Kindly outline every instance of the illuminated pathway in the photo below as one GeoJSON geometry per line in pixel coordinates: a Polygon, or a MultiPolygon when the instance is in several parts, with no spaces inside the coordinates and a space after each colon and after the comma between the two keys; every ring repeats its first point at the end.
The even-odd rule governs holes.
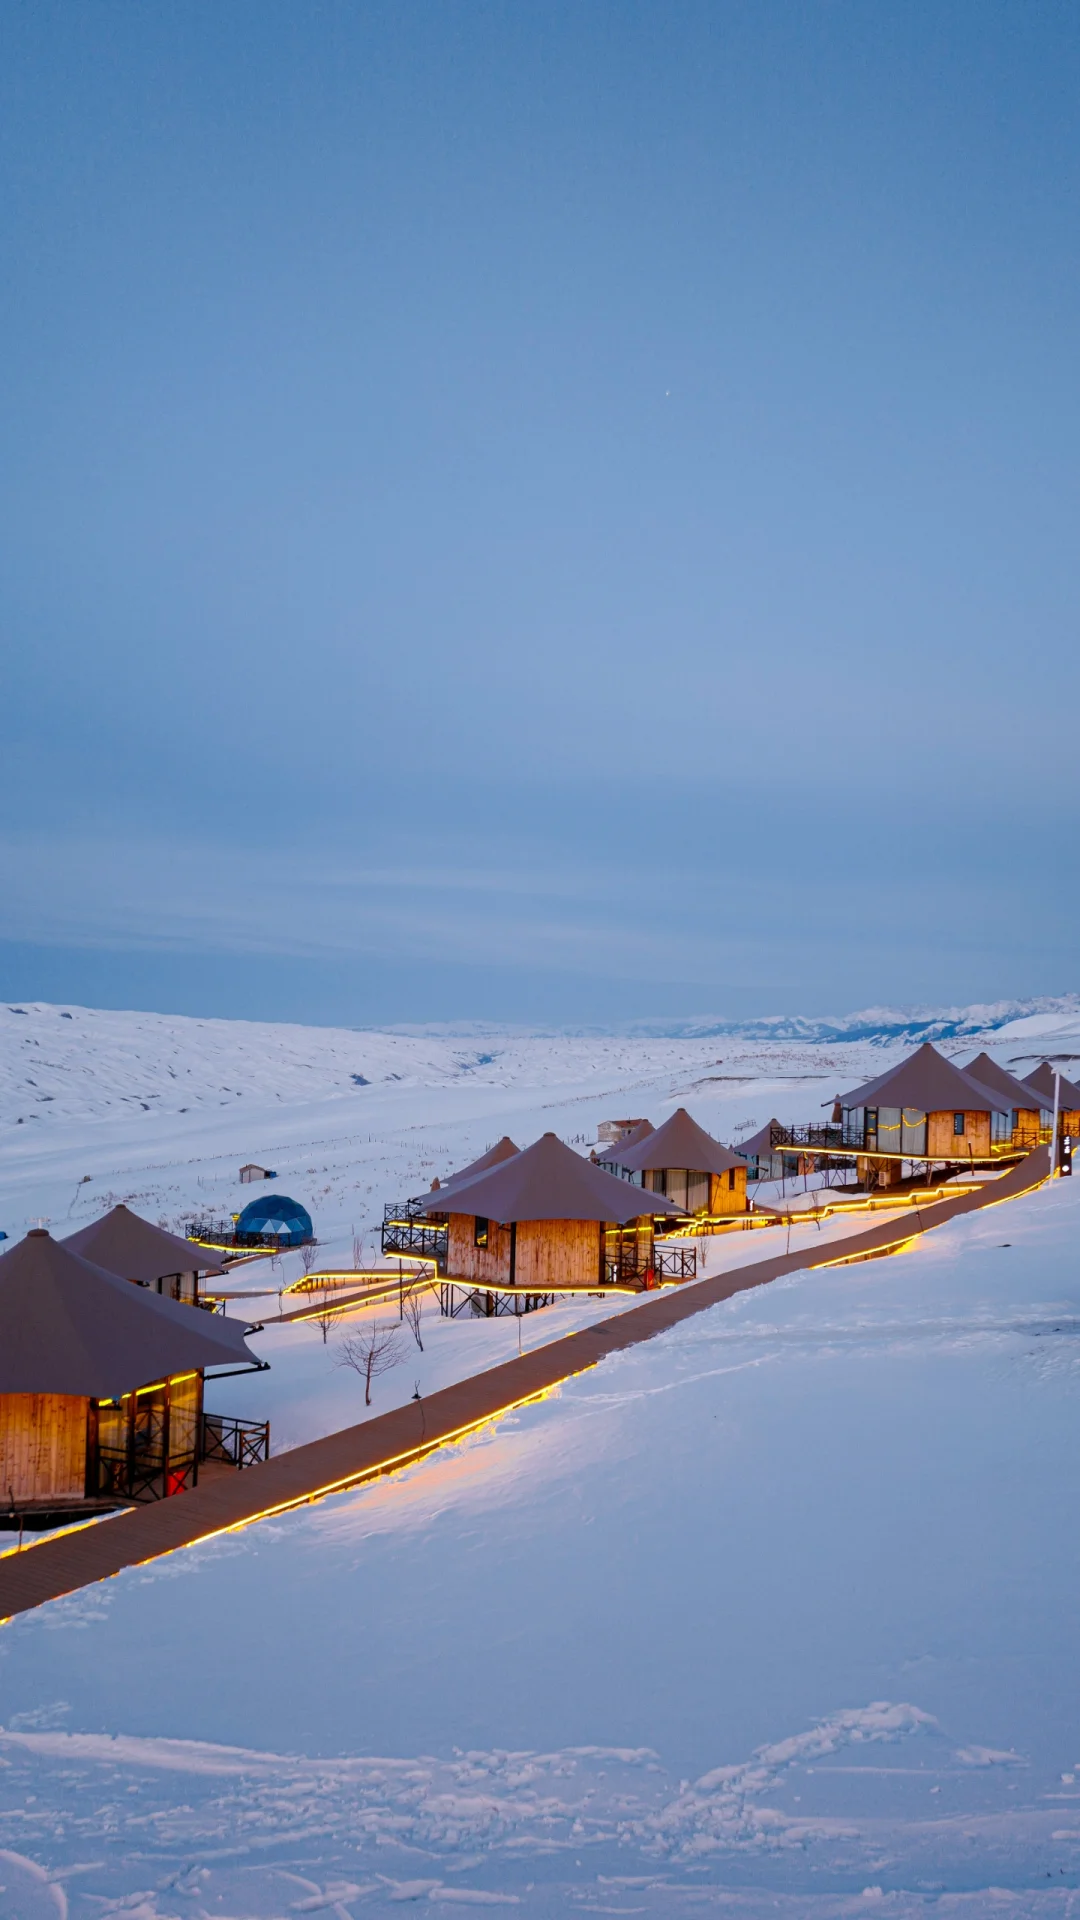
{"type": "Polygon", "coordinates": [[[1012,1199],[1040,1184],[1049,1172],[1049,1149],[1044,1145],[1001,1178],[918,1210],[915,1216],[881,1222],[862,1233],[819,1242],[811,1259],[806,1249],[772,1257],[655,1295],[642,1305],[561,1338],[405,1406],[284,1453],[243,1472],[219,1477],[182,1495],[132,1510],[0,1557],[0,1620],[185,1546],[404,1466],[601,1362],[608,1355],[647,1340],[710,1307],[792,1272],[886,1252],[961,1214],[1012,1199]]]}

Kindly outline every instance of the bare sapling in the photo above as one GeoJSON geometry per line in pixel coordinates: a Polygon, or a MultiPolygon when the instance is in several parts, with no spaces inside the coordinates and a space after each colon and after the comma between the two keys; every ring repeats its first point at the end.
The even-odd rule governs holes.
{"type": "Polygon", "coordinates": [[[409,1328],[420,1351],[424,1352],[421,1329],[423,1298],[423,1284],[414,1282],[403,1295],[401,1305],[402,1317],[409,1328]]]}
{"type": "Polygon", "coordinates": [[[399,1328],[395,1326],[380,1326],[376,1324],[362,1331],[342,1337],[339,1343],[337,1364],[351,1369],[364,1381],[365,1405],[370,1407],[372,1400],[372,1385],[376,1379],[394,1368],[401,1360],[399,1328]]]}
{"type": "Polygon", "coordinates": [[[332,1288],[324,1284],[318,1295],[319,1303],[317,1311],[310,1316],[320,1328],[324,1347],[327,1343],[328,1333],[336,1317],[332,1288]]]}
{"type": "Polygon", "coordinates": [[[301,1260],[305,1275],[309,1275],[314,1264],[317,1252],[316,1242],[312,1241],[304,1244],[300,1249],[301,1260]]]}

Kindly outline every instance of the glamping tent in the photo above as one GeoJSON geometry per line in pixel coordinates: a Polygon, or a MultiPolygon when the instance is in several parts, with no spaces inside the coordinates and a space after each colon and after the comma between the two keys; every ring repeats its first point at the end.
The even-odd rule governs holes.
{"type": "Polygon", "coordinates": [[[447,1197],[457,1185],[514,1157],[520,1151],[508,1136],[503,1136],[492,1148],[441,1183],[436,1178],[427,1193],[404,1202],[392,1203],[384,1207],[381,1241],[383,1254],[407,1253],[433,1259],[444,1268],[447,1251],[447,1197]]]}
{"type": "Polygon", "coordinates": [[[297,1247],[311,1242],[315,1236],[310,1213],[300,1204],[284,1195],[272,1194],[250,1201],[235,1220],[235,1241],[238,1246],[260,1246],[274,1242],[282,1248],[297,1247]]]}
{"type": "Polygon", "coordinates": [[[433,1181],[429,1193],[423,1197],[428,1202],[434,1193],[444,1195],[456,1185],[512,1158],[520,1151],[509,1136],[503,1136],[496,1144],[475,1160],[449,1176],[445,1182],[433,1181]]]}
{"type": "Polygon", "coordinates": [[[734,1151],[747,1162],[747,1180],[753,1182],[792,1178],[806,1171],[808,1163],[804,1155],[783,1145],[790,1131],[773,1118],[751,1136],[740,1142],[734,1151]]]}
{"type": "Polygon", "coordinates": [[[655,1270],[653,1215],[676,1215],[680,1209],[660,1195],[654,1198],[576,1154],[549,1131],[533,1145],[501,1163],[454,1183],[448,1203],[440,1192],[428,1195],[428,1215],[443,1208],[449,1213],[447,1278],[476,1287],[540,1292],[577,1287],[592,1289],[624,1279],[648,1285],[655,1270]]]}
{"type": "Polygon", "coordinates": [[[630,1177],[638,1176],[648,1192],[666,1197],[683,1213],[719,1217],[747,1212],[747,1160],[719,1143],[693,1120],[685,1108],[678,1108],[669,1119],[636,1144],[620,1148],[620,1165],[630,1177]]]}
{"type": "Polygon", "coordinates": [[[200,1274],[221,1275],[224,1270],[206,1250],[147,1222],[120,1203],[98,1220],[64,1239],[62,1243],[69,1250],[111,1273],[179,1301],[198,1305],[200,1274]]]}
{"type": "Polygon", "coordinates": [[[37,1524],[130,1499],[160,1498],[180,1491],[195,1482],[201,1437],[204,1370],[223,1365],[233,1371],[259,1368],[238,1322],[198,1312],[94,1265],[37,1228],[0,1260],[0,1505],[37,1524]]]}
{"type": "Polygon", "coordinates": [[[990,1090],[1005,1097],[1009,1103],[1007,1114],[994,1113],[991,1122],[991,1147],[996,1152],[1028,1152],[1049,1136],[1052,1117],[1051,1111],[1043,1111],[1045,1103],[1035,1090],[1013,1076],[983,1051],[963,1067],[965,1074],[990,1090]]]}
{"type": "MultiPolygon", "coordinates": [[[[1075,1140],[1080,1132],[1080,1088],[1058,1073],[1058,1090],[1059,1136],[1070,1137],[1075,1140]]],[[[1051,1125],[1055,1094],[1054,1083],[1056,1070],[1050,1062],[1045,1060],[1023,1083],[1040,1097],[1040,1106],[1049,1112],[1051,1125]]]]}
{"type": "Polygon", "coordinates": [[[843,1146],[856,1149],[860,1179],[873,1178],[879,1186],[894,1184],[901,1176],[905,1159],[959,1165],[987,1164],[993,1159],[992,1116],[1010,1114],[1012,1098],[988,1088],[943,1057],[930,1043],[924,1043],[906,1060],[839,1098],[843,1128],[843,1146]]]}

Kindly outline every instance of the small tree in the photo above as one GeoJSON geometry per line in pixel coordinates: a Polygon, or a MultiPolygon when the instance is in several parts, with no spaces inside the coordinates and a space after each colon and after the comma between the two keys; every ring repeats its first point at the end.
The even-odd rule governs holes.
{"type": "Polygon", "coordinates": [[[397,1327],[374,1325],[367,1329],[341,1338],[339,1345],[337,1364],[352,1369],[364,1381],[366,1406],[371,1406],[371,1391],[374,1380],[395,1367],[401,1359],[399,1331],[397,1327]]]}
{"type": "Polygon", "coordinates": [[[317,1252],[317,1245],[313,1240],[302,1245],[300,1250],[302,1263],[305,1275],[309,1275],[314,1264],[317,1252]]]}
{"type": "Polygon", "coordinates": [[[333,1301],[333,1289],[326,1285],[320,1289],[318,1310],[310,1316],[321,1329],[323,1344],[327,1344],[328,1332],[336,1317],[333,1301]]]}
{"type": "Polygon", "coordinates": [[[423,1352],[423,1341],[421,1335],[421,1328],[423,1297],[423,1284],[414,1281],[402,1296],[401,1307],[402,1316],[411,1331],[419,1350],[423,1352]]]}

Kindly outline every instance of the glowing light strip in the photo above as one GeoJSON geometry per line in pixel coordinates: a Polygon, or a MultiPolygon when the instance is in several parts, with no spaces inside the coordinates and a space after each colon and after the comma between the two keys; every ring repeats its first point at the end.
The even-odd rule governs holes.
{"type": "Polygon", "coordinates": [[[917,1233],[895,1241],[891,1241],[878,1248],[869,1249],[826,1261],[808,1263],[809,1268],[815,1270],[860,1263],[876,1258],[895,1255],[913,1248],[922,1236],[917,1233]]]}
{"type": "MultiPolygon", "coordinates": [[[[368,1280],[374,1282],[388,1282],[392,1279],[397,1285],[399,1276],[394,1269],[383,1267],[366,1269],[324,1269],[300,1276],[281,1290],[283,1295],[312,1290],[324,1283],[368,1280]]],[[[409,1274],[401,1277],[412,1279],[417,1277],[415,1268],[435,1270],[435,1263],[432,1257],[412,1254],[401,1254],[400,1259],[411,1263],[409,1274]]]]}
{"type": "Polygon", "coordinates": [[[42,1530],[29,1540],[24,1540],[23,1545],[0,1549],[0,1560],[32,1551],[35,1547],[47,1544],[69,1534],[73,1534],[112,1519],[118,1519],[135,1510],[133,1507],[124,1507],[116,1510],[99,1513],[70,1523],[55,1529],[42,1530]]]}

